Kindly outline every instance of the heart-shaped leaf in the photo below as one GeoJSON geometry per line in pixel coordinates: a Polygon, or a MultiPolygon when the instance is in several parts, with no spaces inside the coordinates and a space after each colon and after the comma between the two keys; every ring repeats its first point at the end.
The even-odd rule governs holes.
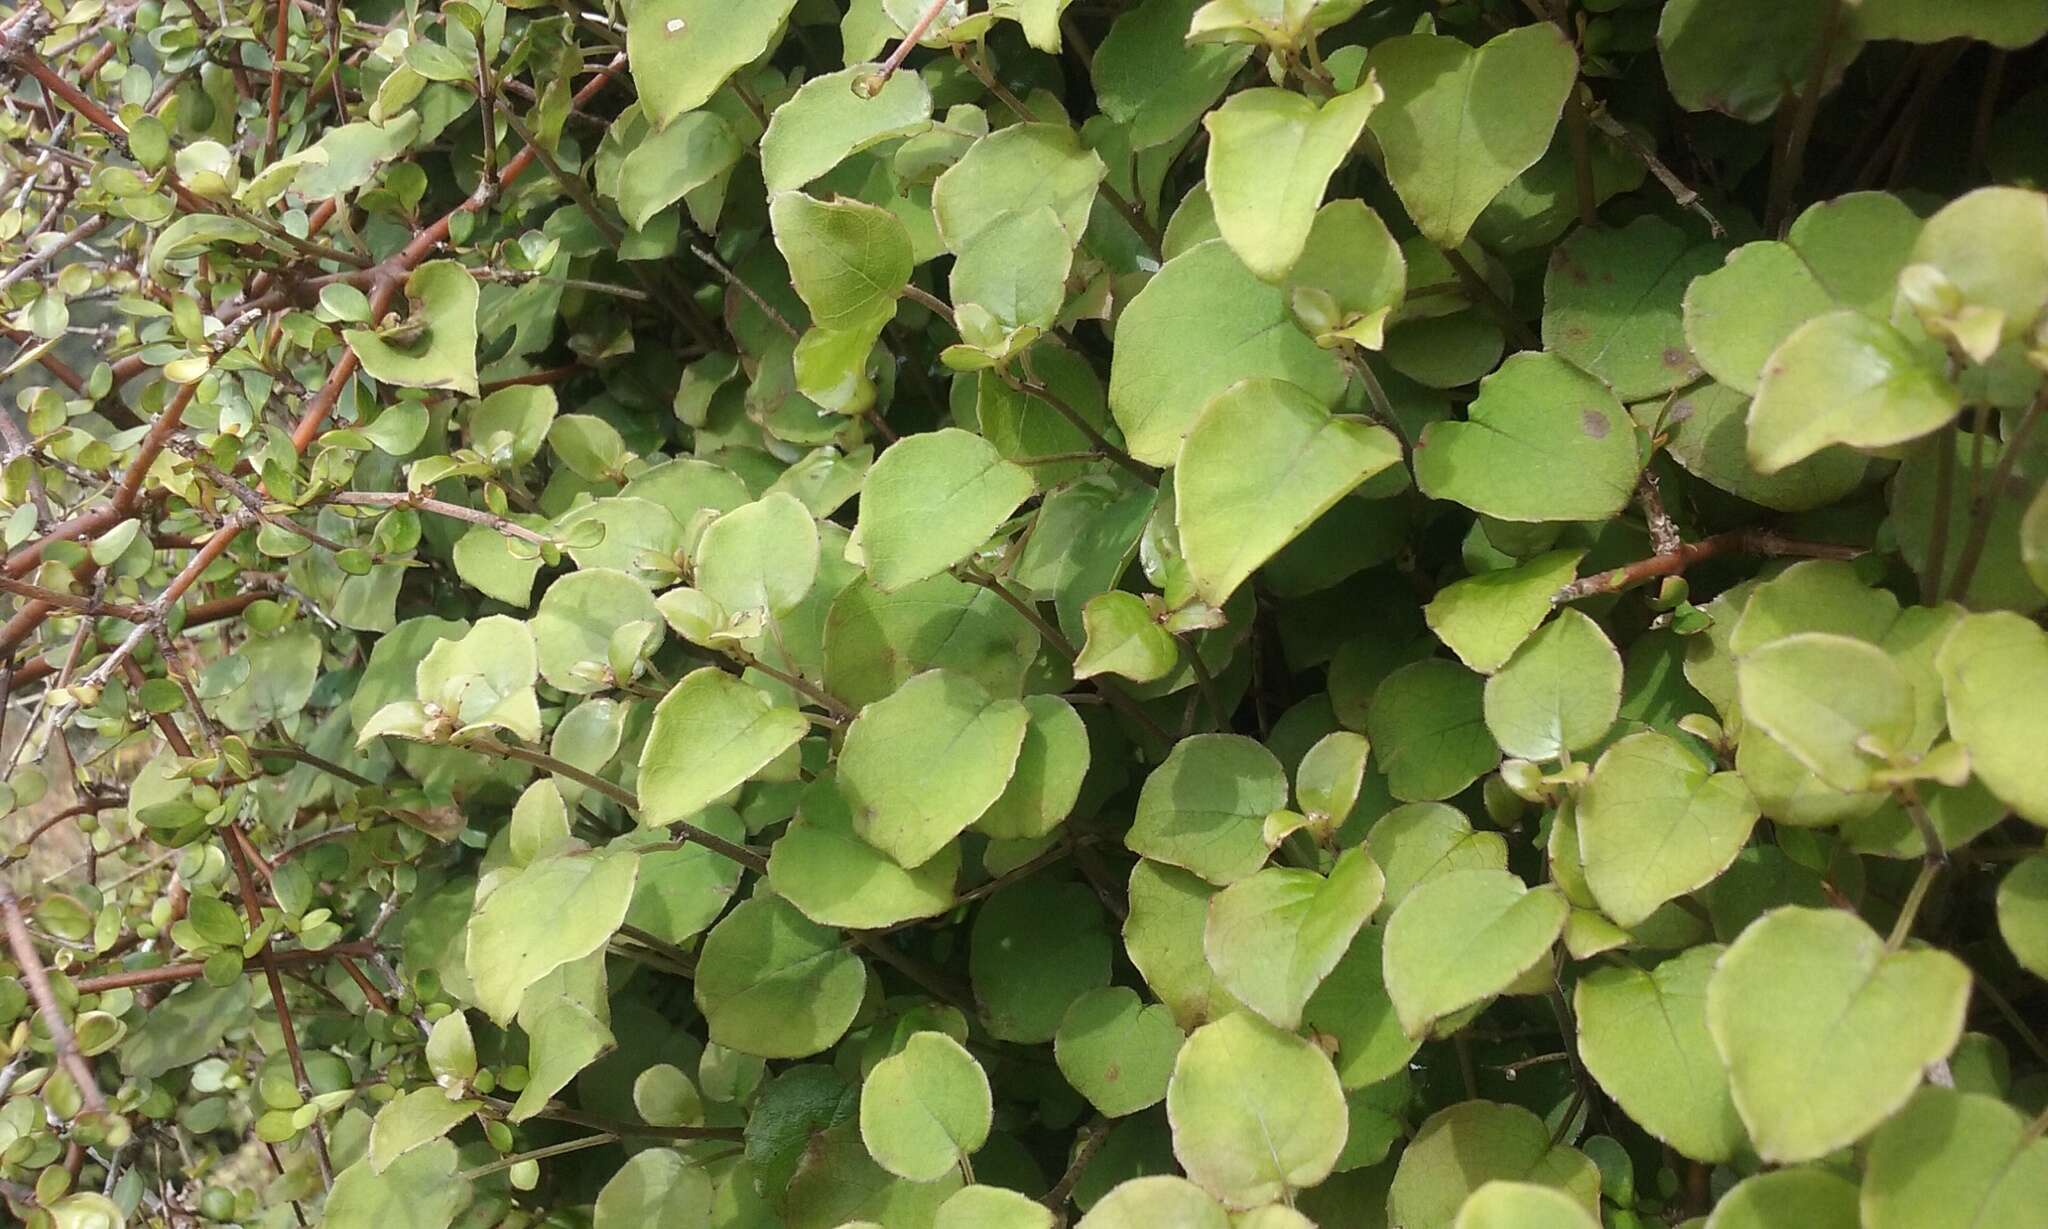
{"type": "Polygon", "coordinates": [[[1508,31],[1477,49],[1446,35],[1413,34],[1375,44],[1368,61],[1386,94],[1368,122],[1385,155],[1387,175],[1419,230],[1438,247],[1455,248],[1464,242],[1478,216],[1509,183],[1543,157],[1578,73],[1578,56],[1553,24],[1541,22],[1508,31]]]}
{"type": "Polygon", "coordinates": [[[1354,937],[1381,901],[1385,879],[1365,851],[1354,848],[1341,855],[1327,876],[1291,868],[1267,868],[1222,890],[1211,903],[1203,940],[1207,960],[1225,987],[1242,1002],[1280,1028],[1295,1028],[1311,995],[1349,949],[1354,937]]]}
{"type": "Polygon", "coordinates": [[[1017,700],[995,698],[968,677],[934,669],[911,679],[889,697],[866,706],[847,729],[840,762],[840,783],[860,837],[906,868],[922,866],[997,801],[1015,770],[1029,721],[1029,711],[1017,700]]]}
{"type": "Polygon", "coordinates": [[[1550,884],[1533,890],[1507,871],[1475,869],[1448,872],[1423,882],[1405,897],[1387,924],[1385,951],[1387,989],[1408,1036],[1421,1038],[1436,1020],[1500,992],[1543,958],[1561,933],[1569,906],[1559,890],[1550,884]]]}
{"type": "Polygon", "coordinates": [[[1897,1110],[1920,1084],[1923,1068],[1950,1053],[1961,1033],[1970,982],[1969,970],[1947,953],[1930,949],[1887,951],[1883,940],[1856,916],[1839,910],[1787,907],[1773,911],[1745,929],[1720,960],[1707,987],[1707,1024],[1729,1075],[1734,1101],[1760,1157],[1783,1164],[1818,1158],[1856,1141],[1897,1110]]]}
{"type": "Polygon", "coordinates": [[[1415,452],[1416,480],[1424,494],[1461,503],[1479,512],[1508,521],[1603,520],[1616,514],[1632,497],[1641,463],[1633,422],[1605,385],[1552,354],[1524,353],[1513,356],[1482,383],[1479,398],[1468,408],[1469,422],[1433,422],[1422,435],[1415,452]]]}
{"type": "Polygon", "coordinates": [[[1183,554],[1198,594],[1212,605],[1221,606],[1254,571],[1358,485],[1400,459],[1400,444],[1386,428],[1328,415],[1313,397],[1295,386],[1268,378],[1241,381],[1212,400],[1196,419],[1182,447],[1175,472],[1176,514],[1183,554]]]}
{"type": "Polygon", "coordinates": [[[1195,1030],[1180,1050],[1167,1093],[1167,1111],[1173,1134],[1174,1154],[1191,1178],[1226,1204],[1244,1209],[1280,1199],[1290,1191],[1316,1185],[1329,1174],[1345,1143],[1348,1121],[1342,1088],[1327,1057],[1314,1046],[1247,1013],[1237,1013],[1195,1030]]]}
{"type": "Polygon", "coordinates": [[[1706,988],[1722,948],[1710,945],[1693,948],[1646,971],[1630,965],[1606,965],[1583,976],[1575,989],[1574,1006],[1579,1028],[1578,1052],[1589,1073],[1631,1118],[1686,1157],[1716,1163],[1728,1161],[1747,1141],[1706,1022],[1706,988]]]}
{"type": "Polygon", "coordinates": [[[1726,869],[1746,843],[1760,811],[1738,773],[1713,771],[1673,738],[1647,731],[1625,737],[1599,757],[1576,810],[1577,842],[1588,890],[1606,914],[1624,928],[1639,925],[1668,900],[1710,883],[1726,869]]]}
{"type": "Polygon", "coordinates": [[[1383,94],[1370,77],[1363,86],[1319,104],[1289,90],[1266,88],[1239,92],[1203,119],[1210,136],[1206,181],[1221,234],[1247,268],[1269,283],[1283,280],[1303,253],[1330,178],[1347,158],[1383,94]]]}
{"type": "Polygon", "coordinates": [[[1285,292],[1254,277],[1222,240],[1211,240],[1176,256],[1132,299],[1117,322],[1118,343],[1111,370],[1109,406],[1134,458],[1152,465],[1173,465],[1197,416],[1214,397],[1242,380],[1264,378],[1295,384],[1317,405],[1332,405],[1344,389],[1344,378],[1335,357],[1318,348],[1293,322],[1285,292]]]}

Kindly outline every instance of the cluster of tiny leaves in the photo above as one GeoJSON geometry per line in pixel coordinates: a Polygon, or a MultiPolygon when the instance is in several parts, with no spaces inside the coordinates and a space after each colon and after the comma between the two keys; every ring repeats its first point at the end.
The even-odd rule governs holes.
{"type": "Polygon", "coordinates": [[[0,816],[0,1201],[33,1229],[326,1225],[338,1229],[1936,1229],[2040,1225],[2048,1204],[2048,140],[2048,0],[21,0],[0,19],[0,538],[0,816]]]}

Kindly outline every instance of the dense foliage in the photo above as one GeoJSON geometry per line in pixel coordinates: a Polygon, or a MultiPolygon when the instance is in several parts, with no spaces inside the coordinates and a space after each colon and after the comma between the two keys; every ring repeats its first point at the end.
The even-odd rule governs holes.
{"type": "Polygon", "coordinates": [[[0,328],[5,330],[0,922],[0,1199],[34,1229],[194,1226],[1022,1229],[2025,1229],[2048,1217],[2048,429],[2048,0],[440,0],[24,0],[0,21],[0,328]]]}

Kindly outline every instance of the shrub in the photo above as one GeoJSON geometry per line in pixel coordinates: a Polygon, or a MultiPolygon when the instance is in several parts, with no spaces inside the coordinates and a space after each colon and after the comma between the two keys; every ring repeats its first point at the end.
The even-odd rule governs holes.
{"type": "Polygon", "coordinates": [[[86,0],[20,5],[6,19],[5,407],[7,955],[0,990],[0,1195],[35,1229],[241,1225],[984,1229],[2019,1228],[2048,1216],[2048,774],[2048,311],[2043,0],[636,0],[625,6],[86,0]]]}

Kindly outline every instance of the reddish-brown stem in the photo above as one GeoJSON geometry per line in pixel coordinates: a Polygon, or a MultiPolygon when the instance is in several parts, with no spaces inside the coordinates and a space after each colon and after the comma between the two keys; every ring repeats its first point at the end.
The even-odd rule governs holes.
{"type": "Polygon", "coordinates": [[[89,597],[60,592],[8,577],[0,577],[0,591],[31,599],[46,605],[74,610],[93,616],[111,616],[137,622],[150,616],[147,608],[121,603],[99,601],[89,597]]]}
{"type": "Polygon", "coordinates": [[[286,54],[289,29],[289,0],[279,0],[275,6],[272,51],[273,62],[269,82],[265,147],[265,161],[274,160],[281,121],[284,78],[283,65],[286,54]]]}
{"type": "MultiPolygon", "coordinates": [[[[80,995],[144,986],[179,983],[203,978],[206,965],[197,962],[171,964],[147,969],[129,970],[73,980],[74,987],[80,995]]],[[[346,960],[355,957],[367,957],[374,954],[375,946],[367,941],[335,945],[323,950],[299,949],[271,952],[272,960],[281,968],[315,964],[327,959],[346,960]]]]}
{"type": "Polygon", "coordinates": [[[1617,592],[1654,579],[1681,574],[1696,563],[1727,554],[1850,560],[1867,553],[1863,547],[1789,539],[1765,530],[1746,529],[1720,534],[1635,563],[1576,580],[1560,589],[1553,599],[1553,604],[1562,604],[1595,595],[1617,592]]]}

